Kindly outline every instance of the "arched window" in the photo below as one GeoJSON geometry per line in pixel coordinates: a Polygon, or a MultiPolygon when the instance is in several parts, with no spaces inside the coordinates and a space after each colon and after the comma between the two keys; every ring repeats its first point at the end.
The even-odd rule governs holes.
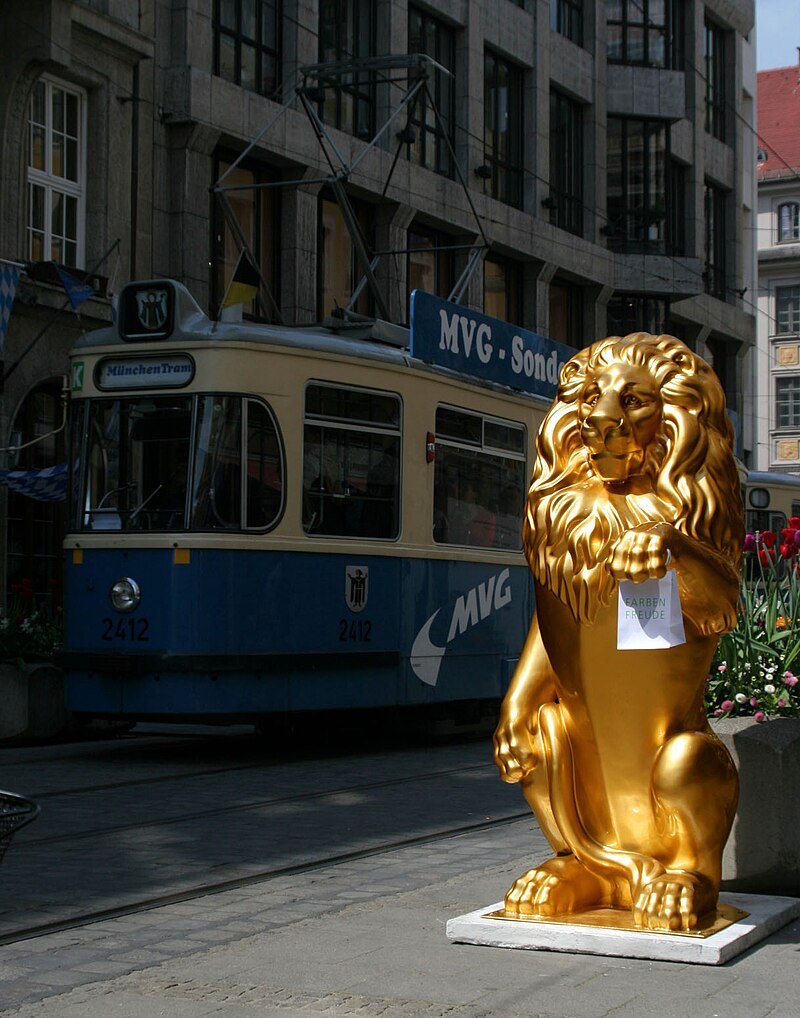
{"type": "MultiPolygon", "coordinates": [[[[7,576],[9,585],[21,584],[24,578],[30,580],[38,603],[54,608],[61,604],[62,557],[61,548],[64,532],[64,503],[40,501],[9,489],[8,502],[7,576]]],[[[43,439],[20,451],[15,462],[9,462],[9,467],[15,470],[35,470],[64,463],[66,456],[63,423],[63,406],[60,380],[39,385],[27,395],[15,416],[9,445],[23,445],[35,438],[43,439]]]]}
{"type": "Polygon", "coordinates": [[[793,241],[800,239],[800,203],[796,202],[785,202],[778,206],[777,210],[778,230],[778,242],[793,241]]]}

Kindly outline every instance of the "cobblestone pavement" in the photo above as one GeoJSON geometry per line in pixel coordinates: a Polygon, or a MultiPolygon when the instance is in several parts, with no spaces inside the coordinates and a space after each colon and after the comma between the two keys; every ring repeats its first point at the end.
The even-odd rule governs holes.
{"type": "MultiPolygon", "coordinates": [[[[444,936],[447,919],[498,900],[514,877],[547,854],[543,837],[528,818],[441,840],[433,840],[291,874],[0,947],[0,1015],[27,1018],[185,1018],[249,1018],[315,1016],[498,1018],[673,1018],[794,1018],[797,1012],[800,923],[790,924],[748,953],[722,967],[712,967],[453,945],[444,936]]],[[[395,798],[425,799],[425,789],[414,777],[414,753],[408,756],[409,779],[395,798]]],[[[474,745],[443,747],[448,763],[470,765],[476,761],[474,745]]],[[[499,785],[501,802],[519,795],[518,791],[499,785]]],[[[362,771],[366,757],[347,757],[354,771],[362,771]]],[[[434,749],[428,755],[428,763],[440,761],[434,749]]],[[[8,859],[23,846],[14,844],[8,859]]]]}

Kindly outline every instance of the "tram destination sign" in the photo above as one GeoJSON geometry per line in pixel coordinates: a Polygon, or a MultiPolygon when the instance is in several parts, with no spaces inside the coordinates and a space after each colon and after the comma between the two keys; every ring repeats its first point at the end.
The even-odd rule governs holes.
{"type": "Polygon", "coordinates": [[[194,361],[190,356],[181,354],[133,357],[105,358],[95,368],[95,382],[98,389],[105,390],[132,388],[178,388],[186,385],[192,380],[194,373],[194,361]]]}
{"type": "Polygon", "coordinates": [[[465,375],[502,384],[512,388],[550,399],[556,394],[560,369],[576,351],[565,345],[503,321],[439,298],[420,290],[413,290],[411,297],[411,354],[424,362],[448,368],[465,375]]]}

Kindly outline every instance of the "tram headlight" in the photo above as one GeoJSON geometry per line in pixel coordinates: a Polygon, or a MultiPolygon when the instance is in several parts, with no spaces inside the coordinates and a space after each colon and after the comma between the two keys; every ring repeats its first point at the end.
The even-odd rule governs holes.
{"type": "Polygon", "coordinates": [[[128,577],[123,577],[114,582],[109,591],[109,598],[113,608],[122,613],[132,612],[139,604],[141,600],[141,592],[136,582],[128,577]]]}

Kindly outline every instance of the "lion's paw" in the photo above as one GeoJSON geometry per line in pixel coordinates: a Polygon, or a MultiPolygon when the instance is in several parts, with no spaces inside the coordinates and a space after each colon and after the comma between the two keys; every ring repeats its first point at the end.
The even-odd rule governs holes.
{"type": "Polygon", "coordinates": [[[697,875],[684,872],[668,871],[643,886],[634,904],[633,913],[635,924],[650,929],[673,930],[691,930],[697,926],[698,918],[712,907],[714,896],[707,882],[697,875]]]}
{"type": "Polygon", "coordinates": [[[517,915],[554,916],[579,912],[599,905],[608,891],[603,880],[585,869],[573,856],[558,856],[528,871],[516,880],[505,897],[505,909],[507,913],[517,915]]]}

